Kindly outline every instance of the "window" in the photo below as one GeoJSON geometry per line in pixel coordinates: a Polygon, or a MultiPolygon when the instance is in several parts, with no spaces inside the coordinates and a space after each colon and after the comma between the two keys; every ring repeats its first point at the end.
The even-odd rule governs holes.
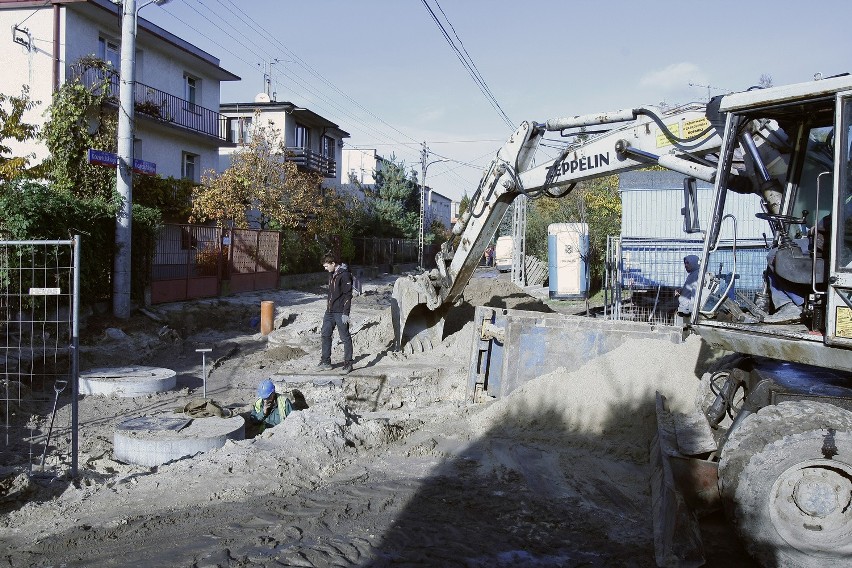
{"type": "Polygon", "coordinates": [[[199,169],[199,156],[195,154],[184,152],[182,159],[182,178],[197,182],[199,181],[198,177],[199,169]]]}
{"type": "Polygon", "coordinates": [[[320,152],[322,156],[332,159],[334,159],[335,155],[335,140],[328,136],[323,136],[321,142],[321,147],[320,152]]]}
{"type": "Polygon", "coordinates": [[[839,214],[839,225],[838,236],[839,252],[837,256],[839,268],[846,270],[852,268],[852,98],[844,98],[842,106],[842,121],[839,136],[840,153],[839,214]]]}
{"type": "Polygon", "coordinates": [[[295,129],[294,146],[296,147],[308,149],[310,148],[310,130],[306,126],[298,124],[295,125],[295,129]]]}
{"type": "Polygon", "coordinates": [[[98,57],[112,66],[118,71],[120,68],[120,46],[118,42],[110,40],[100,37],[98,41],[99,45],[98,57]]]}
{"type": "Polygon", "coordinates": [[[199,112],[197,105],[200,99],[201,80],[195,77],[189,75],[185,75],[185,99],[188,103],[185,108],[192,112],[199,112]]]}
{"type": "Polygon", "coordinates": [[[228,119],[229,123],[230,141],[239,144],[247,144],[251,142],[252,128],[252,117],[233,117],[228,119]]]}

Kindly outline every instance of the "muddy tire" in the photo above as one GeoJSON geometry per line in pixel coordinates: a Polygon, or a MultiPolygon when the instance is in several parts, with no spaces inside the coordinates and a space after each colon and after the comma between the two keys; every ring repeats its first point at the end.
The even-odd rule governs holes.
{"type": "Polygon", "coordinates": [[[719,463],[719,486],[726,512],[751,555],[764,565],[809,568],[840,565],[852,556],[852,413],[830,404],[807,401],[798,401],[769,406],[746,418],[738,428],[730,433],[719,463]]]}

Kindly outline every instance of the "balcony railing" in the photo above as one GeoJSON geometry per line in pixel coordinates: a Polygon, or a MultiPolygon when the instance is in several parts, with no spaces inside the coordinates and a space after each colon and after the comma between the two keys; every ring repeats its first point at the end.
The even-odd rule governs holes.
{"type": "MultiPolygon", "coordinates": [[[[219,113],[144,84],[136,82],[134,90],[134,105],[137,114],[223,141],[227,141],[227,119],[219,113]]],[[[99,89],[103,82],[103,72],[93,68],[86,68],[80,76],[81,82],[89,89],[99,89]]],[[[111,77],[108,85],[109,95],[118,105],[119,85],[119,78],[116,74],[111,77]]]]}
{"type": "Polygon", "coordinates": [[[297,165],[309,170],[319,173],[324,177],[332,178],[336,176],[336,162],[330,158],[302,147],[286,147],[286,160],[295,162],[297,165]]]}

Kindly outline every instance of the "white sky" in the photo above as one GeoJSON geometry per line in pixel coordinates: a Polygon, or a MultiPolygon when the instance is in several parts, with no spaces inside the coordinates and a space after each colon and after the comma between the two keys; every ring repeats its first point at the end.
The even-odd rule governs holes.
{"type": "MultiPolygon", "coordinates": [[[[452,27],[443,22],[452,38],[454,30],[494,97],[513,124],[510,128],[467,72],[421,0],[173,0],[167,5],[146,7],[140,15],[218,57],[222,67],[240,76],[243,81],[222,84],[222,102],[250,101],[264,89],[263,70],[276,58],[271,74],[277,99],[302,105],[332,121],[351,134],[347,146],[373,148],[387,158],[392,154],[420,172],[420,146],[425,140],[431,151],[430,161],[446,157],[454,162],[434,163],[427,171],[427,186],[455,200],[475,191],[483,170],[515,127],[526,119],[541,122],[554,117],[615,110],[648,104],[705,101],[711,95],[749,88],[765,73],[778,85],[809,80],[818,72],[825,76],[852,71],[852,5],[846,0],[795,1],[723,0],[696,3],[685,0],[636,1],[530,0],[436,0],[426,0],[440,18],[442,9],[452,27]]],[[[543,148],[538,155],[539,164],[556,153],[543,148]]]]}

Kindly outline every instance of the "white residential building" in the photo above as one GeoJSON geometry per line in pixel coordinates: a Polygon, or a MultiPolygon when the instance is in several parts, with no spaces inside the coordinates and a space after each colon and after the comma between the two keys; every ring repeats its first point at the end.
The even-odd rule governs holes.
{"type": "Polygon", "coordinates": [[[426,186],[427,191],[426,194],[425,221],[428,228],[433,220],[440,221],[447,230],[451,229],[452,225],[452,200],[449,198],[433,190],[426,186]]]}
{"type": "MultiPolygon", "coordinates": [[[[220,82],[239,80],[237,76],[220,67],[218,59],[146,20],[139,17],[136,42],[135,131],[135,158],[155,163],[157,173],[162,176],[184,177],[199,181],[202,170],[218,168],[219,147],[228,145],[225,119],[218,112],[220,97],[220,82]]],[[[40,125],[45,121],[44,112],[56,87],[78,77],[90,87],[98,78],[98,72],[91,69],[81,75],[76,62],[85,56],[94,56],[110,63],[118,70],[120,66],[120,7],[109,0],[0,0],[0,30],[7,30],[0,58],[4,73],[0,75],[0,93],[18,95],[23,85],[29,85],[31,98],[42,103],[27,114],[24,121],[40,125]]],[[[15,154],[35,152],[37,164],[48,154],[42,143],[13,146],[15,154]]],[[[118,82],[116,77],[110,88],[115,95],[117,108],[118,82]]],[[[152,5],[145,10],[157,10],[158,6],[152,5]]]]}
{"type": "Polygon", "coordinates": [[[344,183],[356,183],[362,186],[373,186],[376,182],[375,175],[376,171],[380,169],[383,158],[377,154],[376,149],[344,148],[342,152],[342,174],[344,183]]]}
{"type": "MultiPolygon", "coordinates": [[[[253,130],[257,123],[270,126],[279,132],[283,139],[283,143],[287,150],[287,159],[296,162],[301,169],[318,173],[324,177],[323,186],[341,186],[341,171],[339,167],[342,157],[343,141],[350,136],[334,123],[306,108],[300,107],[291,102],[270,101],[268,95],[261,93],[254,102],[238,103],[224,103],[220,105],[220,111],[227,121],[229,137],[238,147],[250,142],[253,130]]],[[[220,152],[219,171],[229,168],[234,147],[225,147],[220,152]]]]}

